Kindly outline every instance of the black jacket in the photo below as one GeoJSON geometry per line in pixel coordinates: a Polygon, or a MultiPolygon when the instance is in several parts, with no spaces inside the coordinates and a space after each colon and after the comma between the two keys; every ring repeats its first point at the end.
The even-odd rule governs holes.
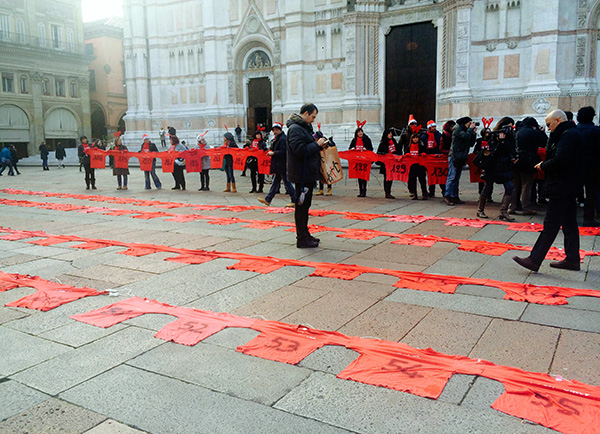
{"type": "Polygon", "coordinates": [[[548,138],[545,133],[536,128],[534,128],[524,125],[516,132],[516,153],[518,160],[516,167],[519,170],[533,173],[537,170],[532,167],[541,161],[537,153],[538,149],[546,146],[548,138]]]}
{"type": "Polygon", "coordinates": [[[476,137],[475,130],[472,128],[468,128],[464,125],[458,124],[453,128],[452,139],[452,143],[449,155],[452,157],[453,161],[467,161],[470,147],[475,143],[476,137]]]}
{"type": "MultiPolygon", "coordinates": [[[[385,155],[390,153],[389,148],[389,140],[387,137],[383,137],[381,140],[377,150],[377,154],[385,155]]],[[[394,138],[391,139],[395,146],[395,150],[394,155],[402,155],[402,150],[394,138]]],[[[381,163],[377,163],[380,167],[380,174],[385,174],[386,172],[385,164],[381,163]]]]}
{"type": "Polygon", "coordinates": [[[275,139],[272,143],[271,147],[271,151],[274,153],[271,157],[270,173],[273,174],[279,173],[280,174],[286,174],[286,167],[287,145],[287,136],[282,131],[275,139]]]}
{"type": "Polygon", "coordinates": [[[442,139],[442,135],[437,129],[434,133],[434,140],[436,144],[433,148],[428,148],[429,134],[427,131],[420,136],[420,140],[425,144],[425,153],[430,154],[441,154],[440,146],[442,139]]]}
{"type": "Polygon", "coordinates": [[[560,123],[550,135],[550,139],[546,151],[546,160],[542,162],[541,167],[545,174],[544,193],[548,198],[561,199],[567,199],[577,197],[583,184],[585,160],[583,149],[583,142],[581,133],[576,127],[574,122],[570,121],[565,121],[560,123]]]}
{"type": "Polygon", "coordinates": [[[49,153],[48,149],[46,145],[43,144],[39,146],[39,147],[41,159],[47,159],[49,154],[49,153]]]}
{"type": "MultiPolygon", "coordinates": [[[[153,142],[149,142],[149,151],[152,152],[159,152],[156,146],[153,142]]],[[[144,145],[142,143],[140,150],[141,153],[143,151],[143,147],[144,145]]]]}
{"type": "Polygon", "coordinates": [[[313,133],[312,126],[308,124],[297,114],[291,115],[286,124],[288,128],[287,147],[287,175],[289,180],[295,183],[310,182],[314,182],[320,179],[320,148],[313,137],[313,133]],[[304,178],[303,175],[303,167],[304,169],[304,178]]]}
{"type": "Polygon", "coordinates": [[[600,128],[596,127],[593,123],[578,123],[577,128],[582,137],[583,143],[583,150],[585,158],[585,166],[587,172],[598,171],[600,163],[600,128]]]}
{"type": "Polygon", "coordinates": [[[66,157],[66,153],[64,147],[61,145],[57,145],[55,151],[55,158],[59,160],[62,159],[64,159],[66,157]]]}
{"type": "Polygon", "coordinates": [[[481,177],[485,180],[503,184],[513,178],[513,165],[512,161],[516,158],[515,153],[514,135],[509,132],[504,139],[495,139],[489,142],[490,149],[493,155],[493,162],[490,167],[484,170],[481,177]]]}
{"type": "MultiPolygon", "coordinates": [[[[362,136],[364,149],[369,151],[373,151],[373,147],[371,139],[365,134],[362,136]]],[[[355,149],[356,147],[356,143],[357,139],[355,138],[354,137],[349,146],[349,149],[355,149]]]]}

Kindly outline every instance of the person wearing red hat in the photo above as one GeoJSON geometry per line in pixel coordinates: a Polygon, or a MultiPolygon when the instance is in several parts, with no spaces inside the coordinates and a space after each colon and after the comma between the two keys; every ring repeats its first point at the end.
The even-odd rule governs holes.
{"type": "MultiPolygon", "coordinates": [[[[151,185],[150,178],[151,176],[156,188],[161,190],[162,184],[155,171],[156,161],[157,160],[153,159],[152,166],[150,171],[144,171],[145,181],[145,189],[147,190],[151,189],[151,185]]],[[[142,138],[143,138],[143,143],[141,147],[140,152],[158,152],[156,145],[152,142],[150,140],[147,134],[144,134],[142,138]]]]}
{"type": "MultiPolygon", "coordinates": [[[[439,155],[443,153],[441,149],[442,135],[437,129],[435,121],[431,120],[427,122],[427,131],[421,135],[421,141],[426,145],[425,149],[425,153],[431,155],[439,155]]],[[[435,185],[429,185],[428,197],[435,197],[435,185]]],[[[442,193],[442,197],[446,196],[445,195],[445,184],[439,184],[442,193]]]]}
{"type": "MultiPolygon", "coordinates": [[[[422,196],[422,200],[428,200],[427,181],[426,182],[427,170],[425,166],[418,164],[411,164],[409,171],[408,188],[411,199],[416,200],[418,199],[417,186],[417,179],[421,186],[422,196]]],[[[411,135],[410,142],[409,154],[418,156],[425,153],[425,144],[421,141],[420,136],[418,131],[416,131],[411,135]]]]}
{"type": "Polygon", "coordinates": [[[413,133],[413,127],[416,127],[417,122],[413,115],[410,113],[407,126],[402,132],[401,136],[400,134],[399,144],[402,154],[406,154],[410,152],[410,140],[413,133]]]}
{"type": "MultiPolygon", "coordinates": [[[[250,169],[250,173],[252,186],[251,192],[250,190],[249,193],[263,193],[264,183],[264,174],[260,174],[258,168],[258,159],[253,156],[247,158],[246,162],[246,166],[250,169]],[[258,190],[257,187],[257,179],[258,181],[258,190]]],[[[254,151],[266,151],[266,145],[261,131],[257,130],[252,141],[244,147],[254,151]]]]}

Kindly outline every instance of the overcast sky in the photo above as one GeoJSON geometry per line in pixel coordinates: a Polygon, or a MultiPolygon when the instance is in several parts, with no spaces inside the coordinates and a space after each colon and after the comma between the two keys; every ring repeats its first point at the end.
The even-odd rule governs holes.
{"type": "Polygon", "coordinates": [[[82,0],[82,10],[83,22],[87,22],[105,18],[112,16],[123,16],[122,7],[122,0],[82,0]]]}

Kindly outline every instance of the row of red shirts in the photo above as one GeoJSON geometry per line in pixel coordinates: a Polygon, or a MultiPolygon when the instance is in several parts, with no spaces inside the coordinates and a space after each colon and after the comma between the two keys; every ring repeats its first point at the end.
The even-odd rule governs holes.
{"type": "MultiPolygon", "coordinates": [[[[202,171],[202,158],[206,156],[211,157],[211,169],[222,169],[225,155],[231,155],[233,159],[233,170],[243,170],[248,157],[254,157],[258,159],[258,168],[260,174],[269,174],[271,158],[263,151],[258,149],[218,147],[206,150],[202,149],[196,149],[179,152],[166,151],[162,152],[138,152],[111,150],[107,151],[91,148],[85,150],[91,157],[91,167],[97,169],[106,168],[106,156],[113,156],[115,167],[120,168],[128,168],[130,157],[138,158],[141,170],[146,171],[151,170],[153,161],[157,158],[161,159],[163,172],[172,173],[175,158],[183,158],[186,162],[186,171],[190,173],[202,171]]],[[[372,163],[380,163],[385,166],[386,174],[386,179],[407,182],[409,177],[410,168],[414,163],[423,166],[427,169],[428,185],[445,184],[448,173],[448,159],[446,154],[399,155],[391,154],[380,155],[371,151],[349,150],[339,152],[339,157],[348,161],[348,176],[352,179],[358,179],[369,180],[372,163]]],[[[473,164],[469,164],[470,182],[482,182],[480,169],[473,164]]],[[[540,149],[539,154],[544,159],[546,149],[540,149]]],[[[536,178],[543,179],[543,173],[538,172],[536,178]]],[[[473,161],[474,155],[470,154],[469,163],[473,161]]]]}

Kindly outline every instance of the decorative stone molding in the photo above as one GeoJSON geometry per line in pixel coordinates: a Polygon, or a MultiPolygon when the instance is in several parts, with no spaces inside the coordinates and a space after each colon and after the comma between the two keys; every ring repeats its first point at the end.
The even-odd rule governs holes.
{"type": "Polygon", "coordinates": [[[247,58],[246,62],[245,69],[253,70],[256,69],[271,68],[271,62],[268,55],[262,50],[256,50],[247,58]]]}
{"type": "Polygon", "coordinates": [[[506,41],[507,48],[508,48],[512,50],[517,48],[518,44],[518,40],[515,39],[511,39],[506,41]]]}
{"type": "Polygon", "coordinates": [[[586,37],[582,36],[577,38],[576,45],[576,68],[575,75],[578,77],[583,77],[585,74],[585,68],[586,46],[586,37]]]}
{"type": "Polygon", "coordinates": [[[33,82],[41,82],[42,78],[42,73],[41,73],[38,71],[34,71],[30,73],[30,77],[33,82]]]}
{"type": "Polygon", "coordinates": [[[532,106],[533,109],[536,113],[541,114],[545,113],[551,106],[551,103],[544,98],[545,97],[541,97],[533,103],[532,106]]]}
{"type": "Polygon", "coordinates": [[[497,48],[497,43],[495,42],[488,42],[486,45],[486,49],[488,52],[492,52],[496,50],[497,48]]]}

